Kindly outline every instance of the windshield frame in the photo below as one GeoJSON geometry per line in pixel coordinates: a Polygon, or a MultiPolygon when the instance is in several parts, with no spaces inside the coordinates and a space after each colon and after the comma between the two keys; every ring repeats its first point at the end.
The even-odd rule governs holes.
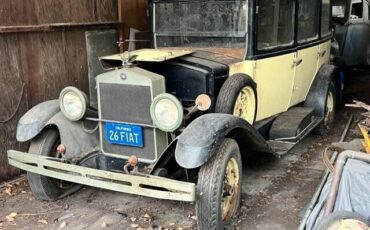
{"type": "MultiPolygon", "coordinates": [[[[245,32],[229,32],[174,32],[176,31],[170,32],[165,32],[157,33],[156,28],[156,4],[166,3],[187,2],[199,2],[192,0],[152,0],[150,10],[149,17],[152,19],[150,24],[153,38],[153,45],[155,49],[166,49],[167,47],[158,46],[158,39],[157,41],[158,36],[167,36],[165,35],[174,36],[184,35],[188,36],[191,35],[199,37],[230,37],[228,36],[233,35],[237,37],[244,38],[244,44],[243,48],[244,56],[239,58],[245,60],[248,53],[249,42],[250,38],[250,34],[249,32],[252,28],[250,15],[252,11],[251,6],[254,0],[243,0],[245,3],[247,8],[245,14],[245,21],[246,19],[245,28],[245,32]]],[[[190,46],[186,47],[178,46],[178,48],[190,49],[195,51],[196,50],[202,50],[202,47],[190,46]]],[[[214,1],[227,2],[235,2],[239,0],[216,0],[214,1]]],[[[214,46],[213,48],[217,49],[218,48],[227,48],[224,46],[214,46]]]]}

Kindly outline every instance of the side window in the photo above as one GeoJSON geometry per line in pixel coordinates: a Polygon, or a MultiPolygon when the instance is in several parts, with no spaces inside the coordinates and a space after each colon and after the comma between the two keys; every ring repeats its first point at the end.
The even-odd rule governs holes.
{"type": "Polygon", "coordinates": [[[322,0],[322,4],[321,13],[322,16],[321,21],[321,36],[324,36],[329,34],[331,30],[330,25],[330,19],[331,21],[330,14],[330,0],[322,0]]]}
{"type": "Polygon", "coordinates": [[[363,18],[363,5],[362,1],[357,1],[354,3],[352,3],[351,14],[350,18],[351,17],[353,19],[359,19],[363,18]]]}
{"type": "Polygon", "coordinates": [[[294,38],[294,1],[290,0],[258,0],[257,7],[257,47],[259,50],[268,49],[274,48],[280,46],[293,44],[294,38]]]}
{"type": "Polygon", "coordinates": [[[309,40],[317,37],[318,31],[318,5],[319,1],[315,0],[311,1],[303,0],[298,0],[299,7],[298,12],[298,41],[300,42],[304,42],[305,40],[309,40]]]}

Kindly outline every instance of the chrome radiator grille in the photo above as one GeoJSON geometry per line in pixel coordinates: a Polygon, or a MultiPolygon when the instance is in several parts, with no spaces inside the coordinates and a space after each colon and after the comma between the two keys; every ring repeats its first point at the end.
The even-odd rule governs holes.
{"type": "Polygon", "coordinates": [[[100,83],[100,88],[101,114],[102,118],[107,120],[118,121],[123,121],[131,123],[141,124],[152,125],[152,122],[150,114],[151,96],[150,87],[146,86],[140,86],[117,84],[104,83],[100,83]]]}
{"type": "MultiPolygon", "coordinates": [[[[99,83],[100,117],[103,120],[140,125],[152,125],[152,122],[150,114],[150,106],[152,101],[151,90],[150,86],[143,86],[108,83],[99,83]]],[[[105,126],[103,121],[102,130],[102,146],[103,152],[108,153],[117,154],[125,156],[135,155],[140,158],[152,161],[156,159],[156,144],[155,129],[148,127],[143,127],[143,135],[144,147],[141,148],[110,144],[105,139],[105,126]]]]}

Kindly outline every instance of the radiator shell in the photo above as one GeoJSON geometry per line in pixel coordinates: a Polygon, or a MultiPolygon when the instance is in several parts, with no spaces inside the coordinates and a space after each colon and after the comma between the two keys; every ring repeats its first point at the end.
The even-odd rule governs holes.
{"type": "Polygon", "coordinates": [[[150,106],[153,99],[158,95],[165,92],[165,81],[163,76],[159,75],[137,67],[123,68],[111,71],[100,75],[96,78],[98,99],[100,136],[100,146],[103,154],[120,158],[127,159],[132,155],[136,155],[141,162],[150,163],[155,162],[168,145],[167,133],[155,128],[150,115],[150,106]],[[111,144],[105,141],[105,122],[123,123],[141,126],[143,130],[144,147],[143,148],[111,144]]]}

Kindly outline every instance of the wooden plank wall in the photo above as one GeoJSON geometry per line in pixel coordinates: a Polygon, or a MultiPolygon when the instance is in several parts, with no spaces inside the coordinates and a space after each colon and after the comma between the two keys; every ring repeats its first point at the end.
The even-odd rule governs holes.
{"type": "MultiPolygon", "coordinates": [[[[127,40],[129,37],[130,27],[141,31],[148,31],[148,17],[147,12],[148,4],[148,0],[135,0],[131,1],[125,0],[119,0],[119,20],[123,22],[122,26],[120,29],[120,40],[123,41],[127,40]]],[[[126,41],[121,47],[123,51],[128,49],[128,44],[126,41]]]]}
{"type": "MultiPolygon", "coordinates": [[[[20,172],[7,164],[6,149],[12,149],[27,150],[27,144],[16,143],[15,134],[17,121],[31,107],[43,101],[57,98],[61,89],[68,85],[73,85],[83,90],[87,93],[88,85],[85,42],[85,29],[68,29],[44,32],[0,33],[0,182],[20,172]]],[[[113,21],[118,20],[118,0],[2,0],[0,6],[0,26],[35,25],[54,23],[80,23],[113,21]]]]}

